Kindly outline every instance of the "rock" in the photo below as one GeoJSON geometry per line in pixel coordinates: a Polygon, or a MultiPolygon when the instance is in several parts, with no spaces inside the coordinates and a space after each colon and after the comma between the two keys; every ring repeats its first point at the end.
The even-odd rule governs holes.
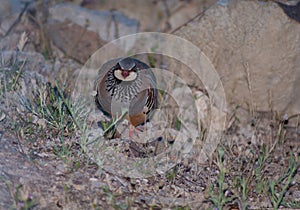
{"type": "Polygon", "coordinates": [[[208,1],[204,0],[200,0],[194,1],[196,0],[186,1],[176,1],[172,0],[173,1],[166,1],[166,2],[169,12],[169,16],[167,19],[165,24],[162,29],[165,31],[171,32],[176,30],[194,18],[200,15],[209,7],[214,4],[217,0],[212,0],[208,1]]]}
{"type": "Polygon", "coordinates": [[[87,30],[83,27],[75,23],[71,22],[67,20],[61,23],[54,24],[48,25],[48,33],[50,38],[57,47],[61,50],[68,56],[77,61],[81,63],[85,63],[88,58],[100,47],[106,43],[101,40],[95,32],[87,30]]]}
{"type": "Polygon", "coordinates": [[[36,25],[29,21],[28,20],[26,15],[28,10],[33,4],[28,1],[24,1],[20,2],[20,0],[0,0],[0,50],[5,51],[11,50],[15,50],[18,43],[23,32],[27,32],[30,37],[30,41],[25,45],[24,51],[35,51],[35,47],[33,41],[36,40],[36,36],[33,35],[36,33],[36,25]]]}
{"type": "Polygon", "coordinates": [[[28,6],[30,2],[26,1],[12,0],[0,0],[0,37],[8,33],[11,28],[15,23],[19,17],[19,16],[24,9],[24,8],[28,6]]]}
{"type": "MultiPolygon", "coordinates": [[[[55,86],[55,81],[57,81],[59,86],[62,86],[61,82],[62,82],[66,92],[70,92],[74,87],[74,81],[76,81],[77,76],[77,72],[79,71],[81,66],[73,60],[69,59],[60,60],[58,59],[54,62],[45,60],[42,54],[35,52],[27,52],[5,51],[1,51],[0,56],[4,64],[4,68],[14,71],[19,70],[14,68],[20,68],[25,61],[24,67],[22,69],[22,75],[19,80],[22,88],[21,91],[21,95],[26,97],[30,97],[31,91],[32,89],[37,88],[37,85],[44,85],[48,82],[55,86]]],[[[0,67],[2,67],[2,63],[0,63],[0,67]]]]}
{"type": "Polygon", "coordinates": [[[286,16],[279,6],[275,3],[269,2],[262,4],[252,1],[230,1],[228,6],[214,5],[211,9],[207,10],[204,16],[199,18],[176,32],[177,35],[190,41],[203,51],[211,60],[220,76],[225,90],[228,104],[233,108],[238,105],[253,111],[268,111],[273,110],[291,115],[300,112],[300,46],[300,24],[286,16]]]}
{"type": "Polygon", "coordinates": [[[50,16],[50,22],[56,21],[61,22],[68,20],[81,26],[86,28],[88,30],[98,33],[99,37],[103,40],[107,42],[113,40],[118,37],[138,32],[138,21],[129,18],[125,16],[121,13],[116,11],[96,11],[83,8],[75,5],[65,3],[63,4],[59,4],[54,6],[50,8],[49,12],[50,16]]]}
{"type": "Polygon", "coordinates": [[[115,11],[97,11],[91,10],[74,5],[65,3],[66,4],[59,4],[54,6],[49,9],[49,15],[50,17],[48,21],[49,26],[48,29],[51,39],[57,47],[63,51],[69,56],[82,63],[86,62],[89,56],[106,43],[122,36],[138,32],[138,21],[128,18],[119,12],[115,11]]]}
{"type": "Polygon", "coordinates": [[[300,1],[295,5],[290,5],[284,4],[280,2],[277,2],[277,3],[289,17],[299,22],[300,22],[300,1]]]}
{"type": "Polygon", "coordinates": [[[20,39],[20,34],[17,34],[15,33],[8,36],[4,37],[0,40],[0,50],[14,50],[16,47],[18,43],[19,37],[20,39]]]}
{"type": "Polygon", "coordinates": [[[2,51],[0,55],[3,61],[7,66],[11,65],[13,66],[17,66],[25,62],[25,64],[22,70],[23,74],[25,72],[36,72],[40,74],[45,76],[49,75],[50,72],[52,68],[50,64],[46,62],[44,58],[40,53],[34,52],[26,52],[6,51],[2,51]],[[15,61],[18,63],[11,63],[15,61]]]}
{"type": "Polygon", "coordinates": [[[11,8],[12,6],[9,2],[8,0],[1,0],[0,3],[1,7],[0,5],[0,22],[8,16],[9,16],[11,12],[11,8]]]}
{"type": "MultiPolygon", "coordinates": [[[[16,106],[21,112],[26,110],[25,103],[27,106],[32,96],[32,91],[38,88],[42,84],[46,84],[46,80],[44,75],[51,70],[51,65],[46,62],[42,55],[38,53],[24,52],[6,51],[0,52],[0,56],[2,59],[2,63],[0,63],[0,68],[4,69],[8,72],[14,72],[14,75],[17,72],[21,72],[20,76],[16,82],[14,87],[19,87],[19,91],[10,92],[4,96],[9,103],[0,107],[1,109],[9,111],[11,109],[11,105],[16,106]]],[[[18,76],[14,76],[15,79],[18,76]]]]}
{"type": "Polygon", "coordinates": [[[160,29],[161,20],[167,16],[165,12],[163,3],[152,1],[128,0],[121,0],[123,1],[115,0],[104,0],[100,1],[96,0],[84,0],[82,4],[84,7],[96,10],[116,10],[121,12],[130,18],[134,19],[139,20],[140,24],[140,31],[156,31],[160,29]]]}
{"type": "Polygon", "coordinates": [[[1,0],[0,3],[0,37],[3,37],[9,31],[11,27],[18,17],[20,13],[15,10],[13,10],[13,6],[9,0],[1,0]]]}
{"type": "Polygon", "coordinates": [[[134,19],[139,20],[140,24],[140,31],[158,31],[169,32],[175,30],[182,25],[199,14],[212,4],[218,0],[212,0],[208,1],[204,0],[191,0],[187,1],[177,0],[155,1],[124,0],[120,1],[116,0],[104,0],[100,1],[94,0],[83,0],[81,5],[87,8],[98,10],[116,10],[121,12],[127,16],[134,19]]]}

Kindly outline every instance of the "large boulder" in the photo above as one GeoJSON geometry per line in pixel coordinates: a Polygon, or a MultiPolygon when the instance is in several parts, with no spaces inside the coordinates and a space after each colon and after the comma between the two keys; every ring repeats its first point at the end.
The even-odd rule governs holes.
{"type": "Polygon", "coordinates": [[[262,3],[255,1],[240,1],[231,1],[226,7],[219,4],[214,5],[211,9],[207,10],[203,16],[183,27],[178,31],[175,34],[192,42],[204,52],[212,62],[220,76],[224,86],[229,107],[233,108],[239,105],[252,111],[268,111],[273,110],[291,115],[300,112],[300,26],[298,22],[289,18],[277,4],[272,2],[262,3]]]}

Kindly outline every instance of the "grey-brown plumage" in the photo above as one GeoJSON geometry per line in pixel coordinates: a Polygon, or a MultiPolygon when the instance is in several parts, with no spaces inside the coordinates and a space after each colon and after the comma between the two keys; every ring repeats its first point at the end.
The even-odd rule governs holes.
{"type": "Polygon", "coordinates": [[[148,65],[136,59],[128,57],[128,58],[110,60],[102,66],[99,72],[99,76],[96,81],[97,101],[102,109],[111,116],[120,116],[123,110],[128,110],[128,119],[133,126],[136,126],[145,122],[149,117],[157,105],[157,98],[156,79],[152,71],[148,65]]]}

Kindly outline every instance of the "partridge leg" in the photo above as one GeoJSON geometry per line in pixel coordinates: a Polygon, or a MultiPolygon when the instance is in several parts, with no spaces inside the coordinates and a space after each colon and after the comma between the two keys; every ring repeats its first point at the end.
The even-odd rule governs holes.
{"type": "Polygon", "coordinates": [[[131,139],[132,138],[134,133],[135,133],[135,128],[131,123],[129,126],[129,138],[131,139]]]}
{"type": "Polygon", "coordinates": [[[143,110],[144,111],[136,115],[132,116],[130,116],[129,134],[129,137],[132,138],[134,133],[138,134],[135,132],[136,130],[143,131],[143,129],[136,127],[139,125],[146,122],[146,117],[147,119],[146,112],[143,110]]]}

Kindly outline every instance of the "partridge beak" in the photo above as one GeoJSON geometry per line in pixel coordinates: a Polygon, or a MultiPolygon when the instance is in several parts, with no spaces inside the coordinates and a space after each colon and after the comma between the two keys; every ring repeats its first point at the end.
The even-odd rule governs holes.
{"type": "Polygon", "coordinates": [[[121,73],[124,78],[128,77],[130,73],[128,70],[122,70],[122,73],[121,73]]]}

